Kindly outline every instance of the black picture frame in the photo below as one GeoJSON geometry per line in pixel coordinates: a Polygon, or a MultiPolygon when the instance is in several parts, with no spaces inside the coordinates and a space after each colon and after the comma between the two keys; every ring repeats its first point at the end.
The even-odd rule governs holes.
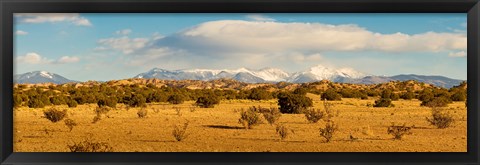
{"type": "Polygon", "coordinates": [[[478,79],[480,62],[478,57],[479,51],[479,32],[480,6],[478,0],[0,0],[0,40],[1,59],[0,86],[0,128],[0,160],[1,164],[159,164],[388,164],[403,164],[407,163],[430,164],[479,164],[479,122],[479,83],[478,79]],[[355,153],[13,153],[13,114],[12,110],[13,82],[13,41],[14,37],[13,24],[13,13],[468,13],[467,31],[468,37],[467,59],[468,71],[467,75],[468,85],[468,135],[467,140],[468,148],[466,153],[367,153],[363,152],[355,153]]]}

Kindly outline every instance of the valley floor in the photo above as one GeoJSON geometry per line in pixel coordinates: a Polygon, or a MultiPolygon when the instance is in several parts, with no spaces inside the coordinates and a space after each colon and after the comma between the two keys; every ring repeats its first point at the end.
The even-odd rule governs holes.
{"type": "MultiPolygon", "coordinates": [[[[264,101],[234,100],[230,101],[224,100],[214,108],[195,108],[194,112],[189,111],[193,102],[186,102],[180,105],[160,104],[153,104],[148,106],[148,114],[146,118],[138,118],[137,114],[138,108],[131,108],[127,110],[123,104],[116,110],[112,110],[97,123],[91,123],[95,115],[94,109],[96,105],[82,105],[68,110],[68,118],[73,119],[77,124],[71,132],[62,121],[53,123],[43,117],[43,109],[32,109],[24,107],[19,108],[14,111],[14,152],[70,152],[68,146],[85,140],[108,143],[112,147],[114,152],[467,152],[467,116],[464,102],[455,102],[446,108],[455,116],[456,122],[452,128],[438,129],[428,123],[425,118],[431,115],[430,109],[426,107],[420,107],[420,100],[405,100],[393,101],[396,107],[388,108],[379,108],[367,107],[368,103],[373,104],[374,100],[344,99],[340,101],[332,101],[333,108],[339,111],[339,116],[334,118],[335,122],[339,125],[339,130],[334,136],[333,141],[326,143],[324,138],[319,135],[319,128],[325,127],[325,122],[321,120],[317,123],[309,123],[303,114],[283,114],[279,121],[295,131],[287,139],[281,140],[276,133],[275,127],[265,123],[248,130],[238,123],[240,115],[238,109],[251,106],[274,107],[278,106],[276,100],[264,101]],[[415,125],[411,135],[405,135],[402,140],[394,140],[392,135],[387,134],[387,129],[392,123],[410,126],[415,125]],[[183,141],[177,142],[172,135],[175,124],[180,126],[188,120],[187,137],[183,141]],[[177,114],[175,107],[180,107],[181,115],[177,114]],[[359,139],[351,140],[350,135],[359,139]]],[[[314,107],[322,109],[323,105],[318,96],[309,94],[314,100],[314,107]]],[[[69,109],[65,106],[56,106],[61,109],[69,109]]]]}

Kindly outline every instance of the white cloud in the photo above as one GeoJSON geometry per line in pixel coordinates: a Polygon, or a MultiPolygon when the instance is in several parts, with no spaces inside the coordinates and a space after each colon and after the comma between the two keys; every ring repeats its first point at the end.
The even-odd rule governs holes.
{"type": "Polygon", "coordinates": [[[114,38],[110,38],[102,39],[98,40],[98,44],[102,45],[96,48],[97,50],[101,49],[103,50],[107,50],[111,49],[120,51],[125,54],[130,54],[137,50],[141,49],[147,46],[147,43],[149,43],[150,39],[146,38],[130,38],[126,36],[122,36],[124,37],[114,38]]]}
{"type": "Polygon", "coordinates": [[[464,51],[461,51],[457,52],[451,52],[447,55],[450,57],[466,57],[467,55],[468,54],[464,51]]]}
{"type": "Polygon", "coordinates": [[[38,54],[34,52],[30,52],[32,53],[28,53],[22,56],[18,56],[17,58],[17,62],[21,63],[32,64],[41,64],[50,63],[51,61],[46,58],[42,57],[38,54]]]}
{"type": "Polygon", "coordinates": [[[275,19],[271,18],[268,17],[260,14],[250,14],[246,16],[248,17],[246,18],[248,18],[254,21],[275,21],[275,19]]]}
{"type": "Polygon", "coordinates": [[[57,63],[62,64],[71,63],[75,63],[81,60],[79,59],[81,58],[76,57],[64,56],[62,57],[56,61],[57,63]]]}
{"type": "Polygon", "coordinates": [[[234,20],[224,20],[218,21],[206,22],[168,36],[160,36],[157,32],[151,36],[142,38],[131,38],[127,36],[99,39],[97,50],[114,50],[119,51],[126,55],[123,59],[125,63],[131,66],[150,66],[163,67],[170,66],[175,68],[189,66],[212,68],[214,67],[221,68],[249,67],[251,68],[281,66],[293,69],[326,62],[322,55],[331,53],[346,52],[353,54],[359,54],[372,51],[387,55],[396,54],[400,55],[413,53],[420,54],[442,53],[466,51],[466,33],[446,33],[428,32],[416,34],[408,34],[400,33],[384,34],[371,31],[357,25],[351,24],[335,25],[316,23],[290,23],[234,20]],[[184,62],[187,60],[192,62],[184,62]]]}
{"type": "Polygon", "coordinates": [[[20,30],[18,30],[14,33],[17,35],[27,35],[28,33],[28,32],[20,30]]]}
{"type": "Polygon", "coordinates": [[[221,21],[214,21],[201,24],[170,38],[183,42],[189,42],[180,44],[183,46],[198,47],[205,49],[209,48],[218,51],[214,47],[219,47],[233,51],[241,50],[246,51],[277,52],[294,50],[322,52],[327,51],[369,51],[394,52],[434,52],[452,50],[466,50],[466,34],[454,33],[442,33],[430,32],[411,35],[401,33],[387,34],[375,33],[357,25],[350,24],[338,25],[334,25],[315,23],[293,23],[263,22],[230,20],[225,20],[221,21]]]}
{"type": "Polygon", "coordinates": [[[54,60],[43,57],[37,53],[33,52],[31,52],[22,56],[18,56],[16,59],[18,63],[31,64],[59,64],[74,63],[79,61],[80,59],[77,57],[64,56],[57,60],[54,60]]]}
{"type": "Polygon", "coordinates": [[[125,29],[117,31],[116,30],[115,34],[122,35],[127,35],[131,33],[133,31],[130,29],[125,29]]]}
{"type": "Polygon", "coordinates": [[[69,22],[75,25],[80,26],[92,26],[91,22],[87,19],[83,17],[79,16],[81,15],[77,13],[17,13],[19,14],[15,14],[15,16],[20,22],[27,23],[43,23],[50,22],[48,23],[63,22],[69,22]]]}

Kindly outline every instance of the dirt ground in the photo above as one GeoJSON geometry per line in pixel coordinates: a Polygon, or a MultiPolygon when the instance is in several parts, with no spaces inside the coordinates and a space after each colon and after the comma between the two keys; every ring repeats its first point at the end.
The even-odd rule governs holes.
{"type": "MultiPolygon", "coordinates": [[[[43,117],[43,111],[49,107],[41,109],[32,109],[25,107],[17,108],[14,112],[14,152],[70,152],[68,146],[85,140],[108,143],[112,147],[114,152],[467,152],[467,116],[464,102],[455,102],[449,105],[446,109],[455,116],[456,122],[452,128],[438,129],[427,122],[425,118],[431,116],[430,108],[420,106],[420,100],[405,100],[393,101],[396,107],[386,108],[379,108],[367,107],[367,103],[373,104],[374,99],[364,100],[344,98],[340,101],[331,101],[334,109],[339,111],[339,115],[333,119],[340,126],[334,137],[328,144],[319,134],[319,128],[325,127],[325,122],[309,123],[303,114],[283,114],[279,122],[294,130],[294,134],[283,140],[276,133],[275,127],[266,122],[248,130],[238,123],[240,115],[238,109],[251,106],[274,107],[278,106],[276,100],[264,101],[235,100],[231,101],[225,100],[213,108],[195,108],[194,112],[190,112],[193,102],[186,102],[180,105],[160,104],[150,104],[147,109],[148,113],[147,118],[138,118],[137,113],[139,108],[131,108],[127,110],[124,105],[119,105],[117,110],[112,110],[97,123],[91,123],[96,114],[94,110],[96,105],[80,105],[75,108],[68,108],[64,106],[56,106],[60,109],[68,109],[68,118],[73,119],[77,124],[71,132],[62,121],[53,123],[43,117]],[[415,125],[411,135],[405,135],[402,140],[394,140],[392,135],[387,134],[387,128],[393,123],[398,124],[404,123],[408,126],[415,125]],[[177,143],[172,134],[175,125],[182,125],[188,120],[187,138],[177,143]],[[181,115],[177,114],[175,107],[180,107],[181,115]],[[350,135],[359,139],[351,140],[350,135]]],[[[314,106],[323,110],[323,105],[318,96],[309,94],[310,97],[315,98],[314,106]]]]}

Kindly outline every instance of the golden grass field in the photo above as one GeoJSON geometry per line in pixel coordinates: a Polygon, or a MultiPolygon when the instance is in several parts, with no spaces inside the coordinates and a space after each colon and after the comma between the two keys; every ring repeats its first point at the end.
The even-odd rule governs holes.
{"type": "MultiPolygon", "coordinates": [[[[276,134],[275,127],[270,125],[266,122],[248,130],[237,122],[240,116],[238,109],[252,106],[277,107],[277,100],[265,101],[233,100],[233,101],[224,100],[214,108],[198,108],[193,112],[189,111],[193,101],[186,102],[180,105],[160,104],[149,104],[148,109],[148,114],[146,118],[138,118],[137,114],[138,108],[132,108],[128,110],[122,105],[117,105],[117,110],[112,110],[98,122],[93,124],[95,104],[83,105],[69,109],[65,106],[56,106],[60,109],[68,109],[68,118],[72,119],[78,124],[71,132],[62,121],[54,123],[43,117],[43,111],[48,108],[40,109],[32,109],[25,107],[17,108],[14,112],[14,152],[69,152],[68,146],[88,139],[97,142],[106,142],[112,147],[114,152],[467,152],[467,115],[464,102],[454,102],[445,108],[455,116],[456,122],[452,128],[438,129],[427,122],[425,118],[431,115],[430,108],[420,106],[420,100],[405,100],[393,101],[396,107],[388,108],[380,108],[366,107],[367,103],[373,104],[374,98],[368,100],[350,99],[345,98],[340,101],[331,101],[334,109],[339,111],[339,115],[333,119],[340,126],[332,142],[326,143],[324,138],[319,135],[319,128],[326,126],[323,120],[313,124],[308,122],[303,114],[283,114],[279,122],[294,130],[294,134],[283,140],[276,134]],[[392,122],[409,126],[415,125],[411,135],[407,135],[401,140],[394,140],[392,135],[387,134],[387,129],[392,122]],[[188,120],[189,125],[187,130],[188,136],[185,140],[177,142],[171,134],[175,125],[181,125],[188,120]],[[181,107],[181,116],[176,113],[175,107],[181,107]],[[352,142],[350,134],[359,139],[352,142]]],[[[323,109],[323,104],[318,95],[307,94],[314,100],[314,107],[323,109]]]]}

